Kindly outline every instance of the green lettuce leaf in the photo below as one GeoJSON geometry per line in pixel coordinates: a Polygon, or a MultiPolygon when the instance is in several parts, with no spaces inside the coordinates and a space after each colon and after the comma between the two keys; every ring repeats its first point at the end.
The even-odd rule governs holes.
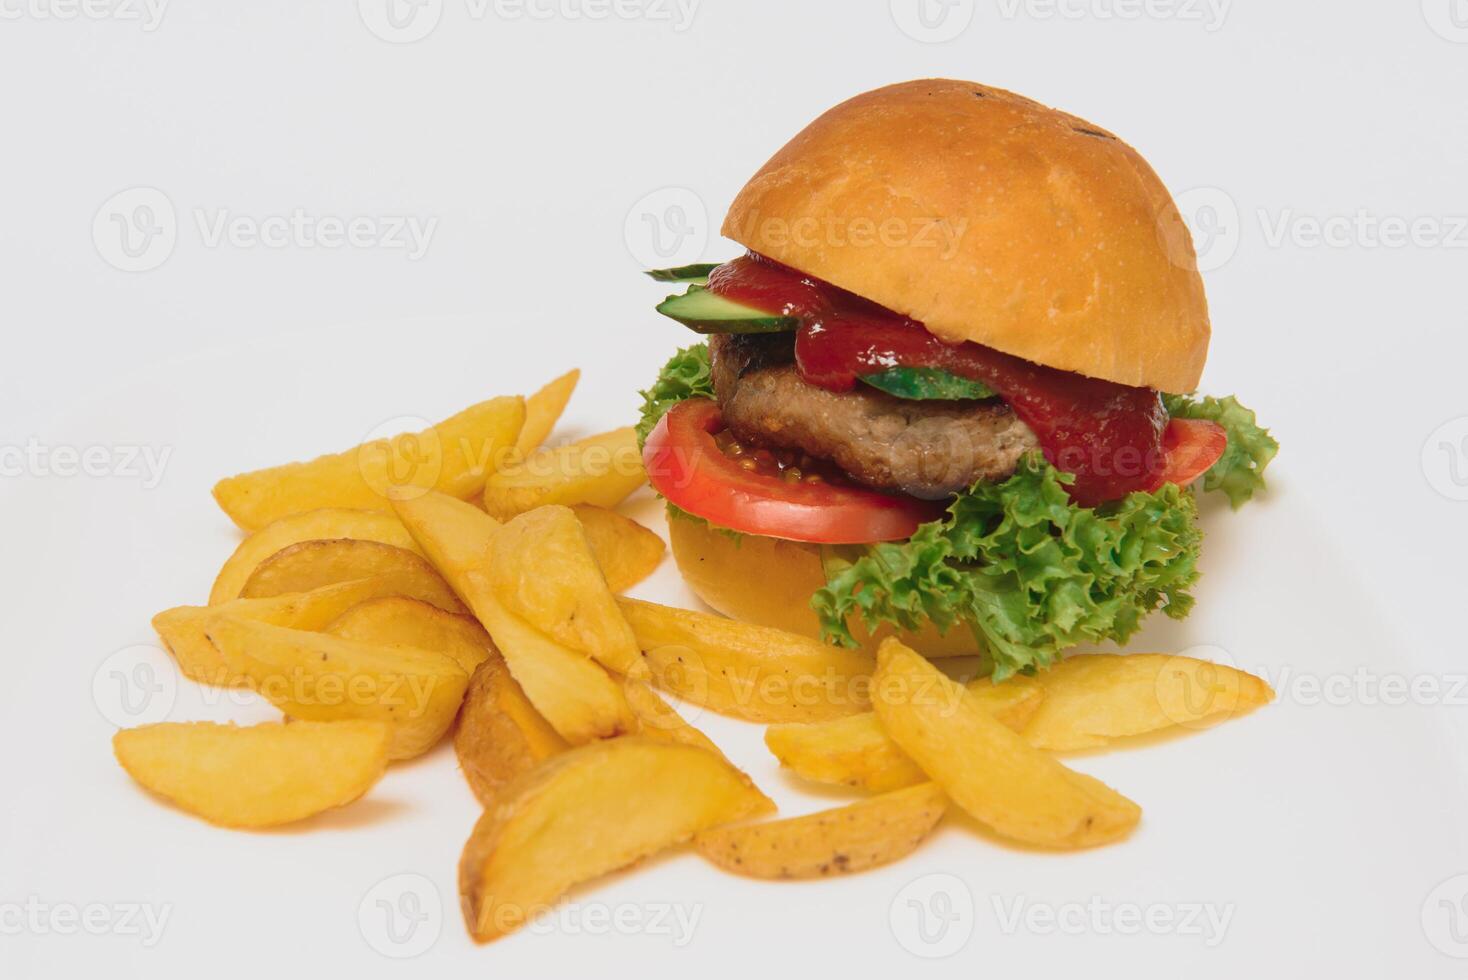
{"type": "Polygon", "coordinates": [[[1235,510],[1265,488],[1264,471],[1278,452],[1279,444],[1266,429],[1257,425],[1255,413],[1242,405],[1232,396],[1221,398],[1163,394],[1163,402],[1170,416],[1178,418],[1203,419],[1220,424],[1227,431],[1227,446],[1222,456],[1206,473],[1203,486],[1206,491],[1223,490],[1235,510]]]}
{"type": "Polygon", "coordinates": [[[643,399],[640,420],[636,427],[639,446],[643,445],[652,430],[668,410],[681,401],[697,397],[714,398],[708,348],[706,343],[700,343],[679,350],[664,366],[652,387],[640,393],[643,399]]]}
{"type": "Polygon", "coordinates": [[[1124,642],[1138,630],[1145,616],[1159,607],[1173,619],[1185,616],[1194,602],[1187,590],[1198,579],[1196,564],[1201,538],[1193,495],[1171,484],[1154,493],[1136,493],[1104,508],[1081,508],[1071,502],[1065,488],[1071,479],[1034,454],[1024,458],[1014,476],[1001,483],[979,484],[953,501],[946,518],[925,525],[907,542],[876,544],[854,554],[838,552],[827,560],[828,584],[811,599],[828,641],[852,646],[847,618],[857,614],[869,629],[886,623],[913,630],[931,622],[944,631],[961,623],[971,628],[993,657],[996,677],[1052,664],[1063,650],[1081,643],[1124,642]]]}

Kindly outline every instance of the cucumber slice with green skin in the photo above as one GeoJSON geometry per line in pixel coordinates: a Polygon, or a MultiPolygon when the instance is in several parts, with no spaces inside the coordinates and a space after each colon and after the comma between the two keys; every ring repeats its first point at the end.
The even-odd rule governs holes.
{"type": "Polygon", "coordinates": [[[718,263],[700,263],[665,269],[648,270],[644,273],[655,281],[663,282],[684,283],[705,285],[712,270],[718,267],[718,263]]]}
{"type": "Polygon", "coordinates": [[[658,311],[699,333],[708,334],[772,333],[794,331],[799,322],[797,318],[766,313],[722,297],[700,286],[694,285],[685,294],[669,297],[656,307],[658,311]]]}
{"type": "Polygon", "coordinates": [[[861,380],[871,386],[899,398],[914,400],[978,400],[996,397],[996,393],[984,383],[956,375],[942,369],[930,368],[894,367],[882,372],[862,376],[861,380]]]}

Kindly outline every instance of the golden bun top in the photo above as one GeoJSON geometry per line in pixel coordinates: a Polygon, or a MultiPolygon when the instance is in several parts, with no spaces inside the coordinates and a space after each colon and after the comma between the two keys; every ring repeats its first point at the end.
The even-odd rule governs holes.
{"type": "Polygon", "coordinates": [[[1004,90],[957,80],[920,80],[880,88],[840,104],[811,123],[761,168],[736,198],[724,222],[722,234],[752,250],[921,321],[934,334],[948,341],[972,341],[1040,364],[1124,384],[1181,393],[1195,390],[1205,363],[1210,332],[1206,300],[1190,235],[1161,180],[1134,149],[1101,127],[1004,90]]]}

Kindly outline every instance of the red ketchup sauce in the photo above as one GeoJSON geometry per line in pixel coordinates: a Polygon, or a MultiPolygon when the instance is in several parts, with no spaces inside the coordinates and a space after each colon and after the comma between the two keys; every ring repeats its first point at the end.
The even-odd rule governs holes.
{"type": "Polygon", "coordinates": [[[971,342],[947,343],[932,335],[918,322],[752,252],[714,269],[707,284],[710,291],[765,312],[799,317],[795,346],[797,367],[806,382],[834,391],[851,391],[860,376],[896,367],[937,368],[989,385],[1036,434],[1048,462],[1076,478],[1069,492],[1078,505],[1089,506],[1118,499],[1133,491],[1157,489],[1166,462],[1162,436],[1169,420],[1156,390],[1126,386],[1046,367],[971,342]]]}

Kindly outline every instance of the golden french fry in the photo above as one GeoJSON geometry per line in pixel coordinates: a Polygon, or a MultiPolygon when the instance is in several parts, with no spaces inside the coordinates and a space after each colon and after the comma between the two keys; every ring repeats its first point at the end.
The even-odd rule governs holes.
{"type": "Polygon", "coordinates": [[[262,598],[297,592],[304,592],[341,582],[372,578],[389,581],[397,594],[422,600],[451,613],[462,613],[467,611],[432,565],[414,551],[378,542],[355,539],[305,541],[291,545],[261,562],[251,574],[240,591],[243,598],[262,598]]]}
{"type": "MultiPolygon", "coordinates": [[[[627,700],[637,720],[636,733],[657,740],[701,748],[729,761],[720,748],[699,729],[690,724],[659,696],[646,681],[627,679],[624,688],[627,700]]],[[[741,775],[751,787],[760,792],[750,777],[741,770],[741,775]]],[[[774,803],[770,800],[769,811],[774,812],[774,803]]]]}
{"type": "Polygon", "coordinates": [[[395,592],[396,584],[386,579],[366,579],[335,584],[307,592],[253,599],[236,599],[214,606],[182,606],[163,611],[153,618],[152,623],[185,676],[197,682],[224,687],[247,687],[247,678],[231,670],[206,635],[206,625],[215,615],[226,614],[299,630],[320,630],[354,606],[395,592]]]}
{"type": "Polygon", "coordinates": [[[393,734],[388,757],[395,760],[418,756],[433,746],[454,721],[469,677],[452,659],[436,652],[399,646],[389,647],[358,643],[319,633],[283,628],[226,615],[211,618],[205,632],[232,669],[248,676],[252,687],[289,717],[311,721],[368,720],[387,723],[393,734]]]}
{"type": "MultiPolygon", "coordinates": [[[[765,734],[765,744],[783,765],[805,778],[822,783],[853,786],[874,793],[884,793],[928,781],[928,775],[888,737],[874,712],[868,712],[813,724],[785,724],[769,726],[765,734]]],[[[1016,676],[996,686],[986,678],[965,684],[972,699],[1012,732],[1022,729],[1042,703],[1045,694],[1039,682],[1030,677],[1016,676]]]]}
{"type": "Polygon", "coordinates": [[[627,427],[554,448],[539,450],[516,465],[507,466],[490,477],[484,488],[484,506],[489,515],[506,521],[517,514],[548,504],[590,504],[610,508],[618,504],[647,480],[633,428],[627,427]]]}
{"type": "Polygon", "coordinates": [[[291,545],[305,541],[344,538],[368,540],[417,551],[417,545],[396,517],[387,512],[339,508],[325,508],[286,517],[255,532],[245,539],[222,567],[211,590],[208,604],[215,605],[238,598],[247,580],[261,562],[291,545]]]}
{"type": "Polygon", "coordinates": [[[817,640],[702,613],[624,598],[617,601],[644,654],[657,686],[681,698],[733,717],[759,722],[822,721],[870,710],[870,677],[875,663],[866,654],[824,644],[817,640]]]}
{"type": "MultiPolygon", "coordinates": [[[[416,514],[420,524],[432,522],[444,532],[438,537],[440,553],[425,552],[434,566],[480,567],[492,536],[501,524],[482,510],[467,502],[439,494],[411,495],[391,501],[395,510],[416,514]]],[[[650,552],[656,548],[659,558],[665,546],[657,535],[615,512],[588,505],[574,507],[586,530],[588,541],[610,588],[615,592],[625,591],[650,573],[650,552]]],[[[452,585],[452,577],[444,574],[452,585]]]]}
{"type": "Polygon", "coordinates": [[[662,562],[667,546],[658,535],[635,521],[611,510],[582,503],[572,508],[583,527],[592,551],[611,591],[615,593],[625,592],[652,574],[662,562]]]}
{"type": "Polygon", "coordinates": [[[497,523],[469,504],[433,493],[393,502],[396,511],[429,558],[488,631],[529,700],[563,738],[575,744],[632,731],[635,722],[620,685],[588,656],[560,645],[505,608],[496,595],[486,571],[497,523]]]}
{"type": "Polygon", "coordinates": [[[801,879],[825,877],[861,871],[898,860],[915,850],[939,822],[947,807],[946,795],[931,781],[879,795],[845,806],[779,821],[720,827],[698,833],[693,842],[703,856],[725,870],[761,879],[801,879]]]}
{"type": "Polygon", "coordinates": [[[1204,727],[1236,716],[1273,701],[1274,692],[1264,680],[1235,668],[1187,657],[1158,654],[1100,654],[1071,656],[1042,674],[1039,679],[1046,692],[1044,702],[1021,734],[1031,745],[1055,752],[1102,747],[1114,739],[1143,734],[1173,727],[1204,727]]]}
{"type": "Polygon", "coordinates": [[[346,610],[325,627],[324,632],[345,639],[377,645],[398,645],[430,650],[447,655],[469,675],[493,653],[493,644],[488,634],[472,616],[448,612],[432,603],[402,595],[389,595],[362,602],[346,610]]]}
{"type": "Polygon", "coordinates": [[[622,615],[596,561],[580,522],[569,507],[550,505],[511,518],[494,535],[485,572],[499,601],[510,611],[563,646],[586,653],[611,670],[627,676],[644,676],[647,670],[635,637],[622,615]]]}
{"type": "Polygon", "coordinates": [[[480,943],[494,940],[520,927],[573,886],[631,864],[644,857],[687,840],[701,830],[764,812],[770,804],[741,778],[741,774],[716,755],[699,748],[631,736],[588,744],[554,756],[505,787],[477,824],[463,851],[459,872],[459,891],[470,934],[480,943]]]}
{"type": "Polygon", "coordinates": [[[551,433],[569,401],[580,378],[580,369],[574,369],[548,383],[538,391],[526,399],[525,423],[516,442],[516,456],[522,458],[537,449],[551,433]]]}
{"type": "Polygon", "coordinates": [[[925,659],[892,638],[881,643],[873,689],[874,706],[885,732],[964,810],[1000,835],[1026,843],[1055,848],[1077,848],[1109,843],[1125,837],[1137,825],[1141,811],[1137,805],[1094,778],[1072,771],[1047,754],[1034,748],[991,716],[962,686],[948,679],[925,659]]]}
{"type": "Polygon", "coordinates": [[[437,490],[462,498],[477,495],[494,469],[512,452],[525,421],[525,400],[517,396],[491,399],[475,405],[429,429],[365,443],[350,450],[303,463],[294,463],[247,473],[221,480],[214,488],[214,498],[235,523],[245,530],[256,530],[287,515],[325,507],[338,507],[386,510],[388,489],[437,490]]]}
{"type": "Polygon", "coordinates": [[[242,828],[270,827],[294,822],[354,801],[370,789],[386,769],[390,734],[387,725],[366,721],[271,723],[247,727],[206,723],[165,723],[118,731],[113,739],[114,753],[124,769],[142,785],[185,810],[219,826],[242,828]]]}
{"type": "Polygon", "coordinates": [[[477,799],[486,807],[492,806],[501,788],[551,756],[571,747],[534,708],[498,653],[494,652],[474,671],[460,713],[453,743],[460,766],[477,799]]]}

